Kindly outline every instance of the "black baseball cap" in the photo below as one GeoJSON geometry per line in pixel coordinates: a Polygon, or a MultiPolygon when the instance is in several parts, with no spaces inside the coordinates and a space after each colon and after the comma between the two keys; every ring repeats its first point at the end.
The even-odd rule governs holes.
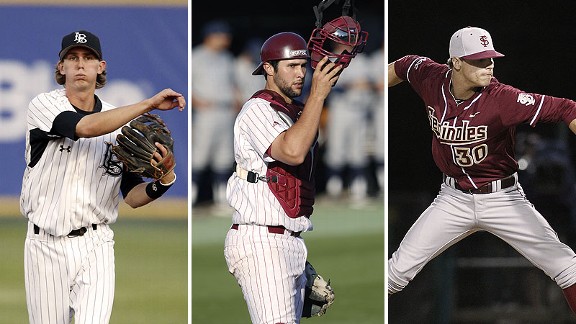
{"type": "Polygon", "coordinates": [[[89,32],[84,30],[79,30],[71,33],[63,37],[61,45],[61,50],[59,54],[60,59],[64,59],[63,58],[71,48],[76,47],[83,47],[87,48],[91,50],[97,55],[98,59],[102,60],[102,53],[99,38],[95,35],[89,32]]]}

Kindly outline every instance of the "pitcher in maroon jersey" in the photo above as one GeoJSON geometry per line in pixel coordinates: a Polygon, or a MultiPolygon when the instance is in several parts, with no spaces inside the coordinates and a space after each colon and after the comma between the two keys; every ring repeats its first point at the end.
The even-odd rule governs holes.
{"type": "Polygon", "coordinates": [[[514,140],[516,127],[522,124],[535,125],[542,122],[564,122],[576,134],[576,102],[567,99],[526,92],[499,82],[494,76],[495,58],[505,56],[495,50],[491,36],[486,30],[475,27],[467,27],[459,30],[451,37],[449,49],[450,57],[447,64],[440,64],[424,56],[408,55],[390,63],[388,67],[388,87],[407,81],[424,102],[426,115],[432,131],[432,152],[435,163],[444,174],[440,192],[431,205],[425,210],[407,233],[399,247],[393,254],[388,263],[388,295],[402,290],[429,261],[457,242],[477,231],[487,231],[502,239],[542,270],[561,287],[571,309],[576,313],[576,256],[571,248],[560,242],[557,235],[545,219],[526,198],[517,177],[518,165],[514,155],[514,140]]]}

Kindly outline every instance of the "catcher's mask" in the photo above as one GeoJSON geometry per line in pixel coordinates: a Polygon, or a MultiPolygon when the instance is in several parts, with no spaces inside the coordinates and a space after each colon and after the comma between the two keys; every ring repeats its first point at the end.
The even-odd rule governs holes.
{"type": "Polygon", "coordinates": [[[345,68],[349,65],[351,61],[357,54],[363,51],[367,41],[368,35],[367,31],[362,31],[359,23],[353,18],[349,16],[341,16],[325,24],[320,28],[314,29],[308,43],[308,47],[311,57],[311,66],[315,69],[317,64],[324,56],[328,56],[331,61],[345,68]]]}
{"type": "Polygon", "coordinates": [[[272,36],[265,41],[261,47],[260,56],[261,62],[253,72],[252,75],[264,74],[263,67],[264,63],[270,61],[290,59],[308,59],[309,57],[306,41],[298,34],[291,32],[282,32],[272,36]]]}

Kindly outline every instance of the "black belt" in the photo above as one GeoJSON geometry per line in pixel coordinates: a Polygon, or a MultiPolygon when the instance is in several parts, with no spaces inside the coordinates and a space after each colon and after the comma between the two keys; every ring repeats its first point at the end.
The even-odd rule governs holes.
{"type": "MultiPolygon", "coordinates": [[[[454,179],[454,183],[453,188],[457,189],[466,193],[477,194],[484,194],[493,193],[499,189],[493,187],[493,182],[487,183],[479,188],[467,189],[462,188],[454,179]]],[[[500,189],[510,188],[516,184],[516,179],[513,174],[512,176],[507,177],[500,180],[500,189]]],[[[448,176],[444,175],[444,182],[446,183],[446,177],[448,176]]]]}
{"type": "MultiPolygon", "coordinates": [[[[67,235],[70,238],[81,236],[82,236],[89,230],[85,227],[81,227],[81,228],[73,230],[67,235]]],[[[35,223],[34,225],[34,234],[38,235],[40,231],[40,229],[35,223]]],[[[97,229],[97,224],[92,224],[92,229],[95,230],[97,229]]]]}
{"type": "MultiPolygon", "coordinates": [[[[265,227],[267,227],[269,233],[278,234],[285,234],[287,230],[289,232],[291,236],[295,237],[299,237],[301,233],[302,232],[296,232],[288,230],[283,226],[281,225],[277,226],[273,226],[269,225],[265,227]]],[[[233,224],[230,229],[238,230],[239,224],[233,224]]]]}

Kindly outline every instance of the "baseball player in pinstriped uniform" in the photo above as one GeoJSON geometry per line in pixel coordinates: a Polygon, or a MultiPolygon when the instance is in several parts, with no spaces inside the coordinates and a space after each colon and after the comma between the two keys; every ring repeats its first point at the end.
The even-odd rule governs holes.
{"type": "MultiPolygon", "coordinates": [[[[134,208],[144,205],[161,196],[177,178],[172,171],[159,180],[147,183],[139,176],[124,171],[122,165],[111,155],[111,144],[115,143],[119,128],[138,116],[154,109],[165,110],[176,108],[184,109],[185,101],[182,95],[170,89],[165,89],[152,97],[132,105],[116,108],[97,97],[94,90],[106,84],[106,63],[103,59],[99,38],[90,32],[80,30],[64,36],[54,77],[64,88],[40,94],[31,101],[28,109],[25,158],[27,166],[24,172],[20,204],[21,213],[28,219],[28,230],[25,242],[25,275],[26,297],[30,323],[70,323],[74,317],[74,323],[108,323],[112,309],[115,282],[114,265],[113,232],[108,225],[116,221],[121,191],[126,203],[134,208]]],[[[162,154],[166,154],[166,149],[157,143],[162,154]]],[[[162,156],[156,152],[155,160],[160,161],[162,156]]]]}
{"type": "MultiPolygon", "coordinates": [[[[246,102],[236,120],[234,127],[234,151],[238,169],[228,180],[227,197],[230,205],[235,209],[232,228],[228,232],[225,243],[225,256],[230,272],[235,276],[242,290],[253,323],[298,323],[301,317],[306,279],[303,274],[308,251],[299,232],[313,230],[308,214],[290,218],[269,187],[267,176],[268,164],[277,161],[293,166],[305,165],[307,172],[312,172],[312,162],[321,112],[325,100],[337,78],[337,74],[342,68],[324,59],[319,65],[325,69],[316,69],[313,77],[312,91],[306,104],[298,120],[294,123],[290,116],[273,108],[273,99],[254,97],[246,102]]],[[[266,92],[281,98],[279,102],[285,106],[298,104],[291,99],[301,94],[309,56],[306,41],[295,33],[279,33],[269,38],[262,46],[262,62],[253,74],[266,74],[266,92]]]]}
{"type": "Polygon", "coordinates": [[[300,233],[312,230],[311,216],[315,197],[314,174],[320,117],[326,98],[337,81],[341,72],[356,54],[355,48],[364,44],[366,39],[357,37],[362,32],[354,19],[339,17],[326,33],[340,37],[334,42],[345,42],[348,46],[348,54],[316,53],[312,36],[309,44],[296,33],[286,32],[275,34],[265,41],[261,49],[261,63],[252,74],[264,74],[266,81],[265,89],[257,92],[244,105],[236,119],[234,127],[234,154],[237,165],[236,170],[228,180],[227,198],[234,211],[232,225],[226,236],[224,252],[229,271],[235,276],[242,290],[250,315],[252,323],[287,324],[299,323],[303,313],[306,278],[305,271],[307,248],[300,233]],[[295,100],[302,92],[309,57],[314,69],[309,96],[305,105],[295,100]]]}
{"type": "Polygon", "coordinates": [[[448,64],[439,64],[425,57],[408,55],[388,65],[388,87],[407,81],[426,104],[426,111],[433,133],[432,152],[436,165],[444,174],[444,179],[437,197],[412,226],[388,262],[388,295],[401,291],[430,260],[454,244],[477,231],[487,231],[502,239],[542,270],[561,288],[572,311],[576,313],[576,256],[571,248],[560,242],[555,232],[544,218],[526,198],[517,177],[518,164],[514,157],[514,136],[516,126],[525,123],[534,126],[540,122],[564,122],[576,134],[576,103],[571,100],[526,92],[498,82],[494,77],[494,58],[504,56],[494,50],[491,36],[485,29],[469,27],[458,30],[451,38],[448,64]]]}

